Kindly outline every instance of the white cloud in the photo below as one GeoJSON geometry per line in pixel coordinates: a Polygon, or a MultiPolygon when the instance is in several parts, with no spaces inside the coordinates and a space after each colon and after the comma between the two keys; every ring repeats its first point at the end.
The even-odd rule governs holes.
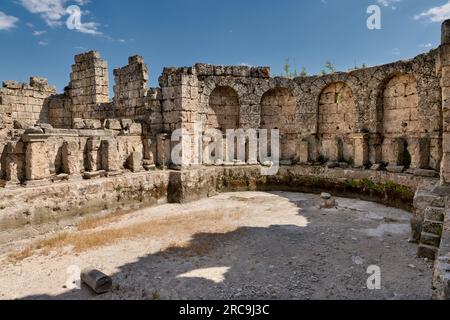
{"type": "Polygon", "coordinates": [[[36,36],[40,36],[46,33],[46,31],[42,31],[36,30],[37,31],[33,31],[33,35],[36,36]]]}
{"type": "Polygon", "coordinates": [[[401,2],[401,0],[377,0],[377,3],[384,7],[389,7],[393,9],[394,11],[397,7],[396,8],[395,4],[401,2]]]}
{"type": "Polygon", "coordinates": [[[415,16],[415,20],[426,19],[430,21],[431,22],[441,22],[445,20],[450,18],[450,0],[448,3],[441,6],[433,7],[428,10],[421,13],[415,16]]]}
{"type": "Polygon", "coordinates": [[[434,46],[430,43],[425,43],[427,44],[421,44],[420,43],[419,48],[429,49],[427,48],[431,48],[434,46]]]}
{"type": "MultiPolygon", "coordinates": [[[[99,24],[95,22],[81,22],[82,17],[89,13],[89,11],[83,11],[77,6],[70,6],[66,8],[66,3],[70,0],[20,0],[20,4],[30,12],[35,14],[39,14],[49,27],[54,27],[61,26],[65,21],[68,29],[84,33],[94,35],[102,35],[102,33],[98,30],[99,24]],[[66,16],[69,18],[63,21],[66,16]]],[[[90,3],[90,0],[73,0],[77,5],[82,6],[90,3]]]]}
{"type": "Polygon", "coordinates": [[[31,13],[39,14],[50,27],[61,25],[61,21],[62,17],[66,15],[64,4],[65,0],[20,0],[21,5],[31,13]]]}
{"type": "Polygon", "coordinates": [[[48,46],[49,43],[45,41],[40,41],[37,43],[41,46],[48,46]]]}
{"type": "Polygon", "coordinates": [[[0,13],[0,30],[8,30],[15,27],[17,22],[19,21],[19,19],[13,16],[9,16],[3,12],[1,10],[0,13]]]}
{"type": "Polygon", "coordinates": [[[78,29],[76,29],[77,31],[88,34],[95,35],[102,35],[102,32],[98,31],[98,28],[99,24],[94,22],[89,22],[87,23],[81,23],[78,29]]]}
{"type": "Polygon", "coordinates": [[[81,6],[85,5],[91,2],[90,0],[75,0],[76,3],[81,6]]]}

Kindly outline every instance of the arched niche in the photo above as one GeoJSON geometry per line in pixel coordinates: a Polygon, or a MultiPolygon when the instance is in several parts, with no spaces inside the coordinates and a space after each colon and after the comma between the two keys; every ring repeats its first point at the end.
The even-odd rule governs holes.
{"type": "Polygon", "coordinates": [[[382,130],[382,160],[390,165],[397,166],[397,165],[414,168],[426,168],[429,164],[429,140],[420,136],[421,128],[419,113],[419,98],[416,79],[411,75],[407,74],[400,74],[389,79],[383,89],[382,94],[382,105],[379,128],[382,130]]]}
{"type": "Polygon", "coordinates": [[[326,159],[330,161],[347,162],[351,162],[354,158],[354,145],[352,135],[355,130],[355,101],[352,90],[346,83],[341,82],[337,82],[329,85],[323,89],[319,97],[318,116],[318,136],[320,143],[320,154],[326,159]]]}
{"type": "Polygon", "coordinates": [[[211,94],[209,100],[209,105],[207,117],[207,128],[218,129],[225,133],[227,129],[239,129],[239,100],[238,95],[233,88],[226,86],[221,86],[214,89],[211,94]]]}
{"type": "Polygon", "coordinates": [[[296,130],[294,121],[297,103],[293,94],[290,89],[278,87],[278,88],[271,89],[264,94],[261,99],[261,121],[260,128],[270,130],[275,129],[279,129],[280,133],[280,146],[281,160],[294,161],[296,157],[296,130]]]}

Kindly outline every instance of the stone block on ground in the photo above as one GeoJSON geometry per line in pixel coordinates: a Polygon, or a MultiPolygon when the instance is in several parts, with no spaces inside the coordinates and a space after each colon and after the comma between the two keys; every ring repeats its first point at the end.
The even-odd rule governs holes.
{"type": "Polygon", "coordinates": [[[320,209],[332,209],[337,207],[337,202],[334,198],[330,198],[330,199],[323,200],[320,206],[320,209]]]}
{"type": "Polygon", "coordinates": [[[395,173],[403,173],[403,172],[405,169],[405,167],[403,166],[387,166],[386,169],[388,172],[395,173]]]}

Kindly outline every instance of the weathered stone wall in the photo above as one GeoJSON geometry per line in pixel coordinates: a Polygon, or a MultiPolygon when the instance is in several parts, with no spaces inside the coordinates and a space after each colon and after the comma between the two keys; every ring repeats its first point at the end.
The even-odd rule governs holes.
{"type": "Polygon", "coordinates": [[[166,202],[167,192],[170,172],[165,172],[143,173],[130,173],[119,176],[94,180],[60,182],[39,187],[27,188],[25,193],[23,188],[9,189],[0,189],[0,242],[12,240],[17,234],[12,235],[11,231],[16,230],[19,236],[30,236],[35,235],[36,231],[48,224],[62,223],[66,219],[98,213],[102,211],[113,212],[117,210],[144,207],[166,202]]]}
{"type": "Polygon", "coordinates": [[[238,96],[232,88],[228,87],[217,87],[212,93],[209,100],[209,105],[208,112],[205,117],[206,119],[205,123],[208,128],[217,129],[221,130],[225,133],[227,129],[239,129],[239,103],[238,96]]]}
{"type": "Polygon", "coordinates": [[[51,96],[53,96],[56,92],[55,88],[48,85],[47,79],[35,77],[31,77],[29,84],[21,83],[14,81],[4,81],[3,86],[0,90],[0,103],[3,107],[1,113],[4,118],[10,116],[13,121],[16,122],[16,127],[19,129],[38,123],[48,123],[48,104],[51,96]]]}
{"type": "Polygon", "coordinates": [[[318,130],[318,136],[321,142],[320,148],[320,152],[326,159],[337,162],[350,162],[354,157],[353,138],[351,134],[355,132],[355,117],[356,113],[355,102],[351,88],[347,84],[338,82],[330,85],[323,90],[320,96],[319,101],[318,130]]]}
{"type": "MultiPolygon", "coordinates": [[[[92,51],[75,56],[69,84],[61,95],[43,79],[32,77],[28,85],[6,80],[0,94],[0,229],[38,223],[62,216],[101,210],[102,206],[116,207],[125,202],[147,203],[167,196],[170,201],[188,201],[220,191],[239,189],[287,189],[296,191],[332,190],[337,194],[369,195],[370,199],[408,208],[413,211],[412,205],[415,192],[421,183],[433,184],[440,175],[442,185],[450,184],[450,21],[443,23],[442,43],[439,48],[409,60],[346,72],[337,72],[329,75],[293,78],[271,77],[269,67],[219,66],[203,64],[180,68],[165,68],[159,79],[159,88],[148,88],[148,68],[141,56],[130,56],[127,66],[115,70],[114,97],[110,100],[107,62],[102,60],[98,52],[92,51]],[[182,150],[185,161],[182,166],[175,166],[170,156],[175,145],[170,136],[177,129],[182,129],[193,137],[201,123],[200,134],[208,129],[219,129],[225,136],[227,129],[279,129],[282,170],[274,176],[261,176],[257,163],[266,160],[250,156],[250,142],[246,142],[246,158],[242,161],[227,148],[223,159],[212,163],[196,156],[192,147],[182,150]],[[137,174],[129,173],[155,169],[155,164],[164,169],[170,167],[179,170],[137,174]],[[200,169],[192,169],[190,160],[199,160],[200,169]],[[68,201],[61,210],[61,198],[68,201]]],[[[419,252],[435,254],[441,234],[429,235],[428,226],[434,226],[437,209],[417,192],[415,214],[412,222],[414,234],[420,244],[419,252]]],[[[446,188],[440,189],[438,198],[446,198],[450,192],[446,188]]],[[[196,151],[204,151],[200,144],[196,151]]],[[[270,153],[274,146],[269,143],[270,153]]]]}
{"type": "Polygon", "coordinates": [[[105,176],[119,173],[124,170],[143,171],[143,157],[145,153],[142,135],[142,125],[129,120],[120,122],[112,129],[98,130],[76,129],[56,129],[47,126],[33,128],[33,133],[29,130],[19,139],[8,142],[4,148],[1,161],[3,185],[16,186],[22,183],[29,183],[38,182],[43,184],[53,181],[84,178],[89,179],[99,176],[105,176]],[[138,162],[130,166],[130,160],[133,156],[138,162]]]}
{"type": "Polygon", "coordinates": [[[298,127],[294,120],[296,108],[296,99],[288,89],[282,88],[276,88],[265,93],[261,99],[261,129],[266,129],[269,131],[275,129],[280,130],[280,137],[281,141],[280,152],[281,159],[293,161],[294,163],[297,159],[296,149],[298,127]]]}
{"type": "Polygon", "coordinates": [[[134,118],[136,115],[137,108],[144,105],[148,90],[148,68],[142,57],[138,56],[129,57],[129,64],[122,68],[114,70],[115,80],[114,92],[115,94],[113,101],[115,110],[115,116],[125,118],[134,118]]]}
{"type": "MultiPolygon", "coordinates": [[[[182,105],[175,108],[171,106],[166,110],[183,110],[170,115],[174,117],[172,123],[183,121],[183,127],[188,128],[192,122],[199,121],[208,124],[207,118],[224,118],[222,109],[212,114],[211,101],[223,101],[233,95],[239,103],[239,122],[241,128],[256,128],[279,129],[282,136],[282,159],[294,162],[299,161],[302,143],[307,140],[310,160],[326,159],[354,164],[355,158],[362,158],[354,146],[361,133],[366,134],[367,152],[365,165],[382,164],[395,166],[404,164],[399,160],[401,149],[393,143],[399,139],[405,140],[405,148],[411,159],[410,163],[406,161],[406,167],[439,170],[442,151],[440,136],[442,125],[441,99],[439,79],[436,73],[437,50],[413,59],[376,67],[358,70],[348,73],[337,73],[325,76],[301,77],[295,79],[269,78],[268,68],[226,67],[198,64],[192,68],[169,69],[166,73],[165,78],[171,77],[171,87],[177,84],[183,88],[179,92],[189,91],[196,87],[191,83],[198,85],[198,99],[182,99],[176,101],[182,105]],[[190,85],[183,85],[181,78],[191,77],[190,85]],[[406,110],[403,119],[402,110],[406,110]]],[[[235,107],[228,107],[228,115],[236,115],[235,107]]],[[[163,90],[166,83],[162,82],[163,90]]]]}
{"type": "MultiPolygon", "coordinates": [[[[441,67],[447,57],[443,47],[410,60],[344,73],[289,79],[279,77],[271,78],[268,67],[218,66],[203,64],[181,68],[165,68],[159,80],[160,88],[147,88],[148,68],[140,56],[130,57],[127,66],[115,70],[115,97],[109,102],[107,64],[96,51],[75,56],[69,85],[63,94],[56,95],[44,79],[32,78],[30,86],[7,81],[1,95],[0,131],[1,173],[5,185],[61,179],[61,175],[83,176],[87,179],[120,173],[124,170],[136,171],[153,169],[155,163],[160,166],[170,166],[174,143],[170,141],[172,131],[183,128],[193,136],[196,122],[203,123],[203,130],[212,128],[221,130],[225,136],[226,129],[279,129],[281,139],[281,159],[283,165],[301,164],[349,167],[383,170],[385,166],[394,173],[406,172],[412,176],[435,176],[439,170],[443,153],[442,134],[443,126],[442,97],[445,92],[445,66],[441,67]],[[25,125],[13,126],[17,117],[34,121],[25,125]],[[41,126],[29,128],[37,122],[41,122],[41,126]],[[30,110],[26,115],[19,112],[30,110]]],[[[191,149],[182,151],[192,160],[194,155],[191,149]]],[[[247,155],[245,162],[253,164],[258,161],[247,155]]],[[[234,160],[232,156],[225,159],[228,165],[234,160]]]]}
{"type": "Polygon", "coordinates": [[[411,60],[344,73],[292,79],[270,78],[268,68],[228,67],[199,64],[189,68],[166,68],[160,78],[160,88],[147,89],[148,69],[141,56],[130,57],[128,66],[115,70],[115,96],[112,102],[108,102],[106,64],[95,51],[76,56],[70,84],[65,94],[56,96],[50,100],[50,123],[57,128],[94,129],[110,129],[105,124],[111,119],[129,118],[142,124],[144,137],[151,140],[150,149],[156,154],[158,134],[170,133],[179,128],[186,129],[193,134],[195,122],[201,122],[204,129],[213,128],[223,130],[236,128],[279,129],[281,136],[281,158],[284,164],[302,162],[327,162],[345,163],[358,167],[375,165],[381,169],[384,165],[395,170],[416,169],[426,169],[439,170],[442,156],[441,132],[442,128],[441,88],[436,70],[437,50],[411,60]]]}
{"type": "Polygon", "coordinates": [[[53,96],[49,103],[49,124],[57,128],[72,128],[72,103],[68,93],[53,96]]]}
{"type": "Polygon", "coordinates": [[[42,224],[60,221],[70,217],[87,215],[105,210],[112,211],[119,209],[137,208],[149,206],[166,201],[180,203],[192,201],[226,191],[283,190],[317,192],[325,190],[333,190],[334,194],[373,200],[411,210],[414,191],[422,182],[434,183],[436,179],[425,179],[404,174],[400,175],[391,173],[360,170],[329,169],[322,167],[301,166],[283,167],[276,176],[262,176],[260,166],[226,167],[212,167],[180,171],[164,171],[131,173],[100,179],[80,181],[59,181],[36,187],[8,189],[0,189],[0,241],[5,232],[28,226],[38,229],[42,224]]]}
{"type": "Polygon", "coordinates": [[[68,92],[72,105],[72,118],[95,119],[100,117],[107,118],[109,108],[109,89],[108,66],[106,61],[100,59],[99,53],[91,51],[87,53],[75,56],[75,63],[72,67],[71,79],[68,92]]]}
{"type": "Polygon", "coordinates": [[[4,81],[0,93],[0,179],[5,176],[22,176],[24,163],[21,154],[22,145],[19,141],[18,136],[23,133],[25,129],[38,123],[49,123],[49,104],[56,92],[55,87],[48,85],[47,79],[36,77],[31,77],[28,84],[11,81],[4,81]],[[4,164],[7,160],[9,152],[12,165],[7,170],[4,164]]]}

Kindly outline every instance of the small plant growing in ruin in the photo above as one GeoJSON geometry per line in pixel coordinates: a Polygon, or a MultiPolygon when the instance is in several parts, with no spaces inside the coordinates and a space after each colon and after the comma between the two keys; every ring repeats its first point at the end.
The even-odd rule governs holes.
{"type": "Polygon", "coordinates": [[[294,71],[291,71],[291,67],[290,60],[288,57],[285,61],[284,68],[284,73],[280,76],[285,78],[292,79],[298,77],[298,74],[297,69],[294,69],[294,71]]]}
{"type": "Polygon", "coordinates": [[[302,67],[302,72],[301,70],[300,76],[303,77],[303,78],[308,76],[308,75],[307,71],[305,67],[302,67]]]}
{"type": "Polygon", "coordinates": [[[325,64],[326,71],[327,69],[331,75],[332,74],[336,72],[336,70],[334,66],[331,61],[326,61],[325,64]]]}

